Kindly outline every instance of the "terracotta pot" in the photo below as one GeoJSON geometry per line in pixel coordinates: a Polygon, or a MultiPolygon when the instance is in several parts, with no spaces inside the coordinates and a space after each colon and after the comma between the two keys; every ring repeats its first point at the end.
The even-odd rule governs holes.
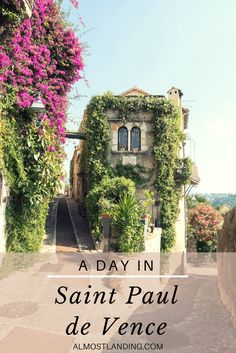
{"type": "Polygon", "coordinates": [[[112,217],[108,214],[106,213],[102,213],[104,214],[101,214],[101,218],[106,219],[110,218],[112,217]]]}

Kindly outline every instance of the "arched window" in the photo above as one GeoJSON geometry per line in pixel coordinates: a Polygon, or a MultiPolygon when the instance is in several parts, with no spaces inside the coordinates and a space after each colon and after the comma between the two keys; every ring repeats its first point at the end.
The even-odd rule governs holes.
{"type": "Polygon", "coordinates": [[[120,129],[119,127],[118,134],[118,150],[119,150],[123,149],[128,150],[128,131],[126,127],[121,127],[120,129]]]}
{"type": "Polygon", "coordinates": [[[136,149],[141,150],[141,131],[139,127],[133,127],[131,130],[131,150],[136,149]]]}

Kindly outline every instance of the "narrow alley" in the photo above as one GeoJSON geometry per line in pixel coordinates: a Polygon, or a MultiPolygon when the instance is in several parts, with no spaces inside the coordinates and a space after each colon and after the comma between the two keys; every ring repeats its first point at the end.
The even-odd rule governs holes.
{"type": "Polygon", "coordinates": [[[94,250],[94,245],[92,241],[91,237],[89,233],[89,227],[86,213],[79,210],[78,205],[73,199],[67,198],[59,198],[58,203],[57,213],[56,228],[56,252],[73,252],[87,250],[94,250]]]}
{"type": "Polygon", "coordinates": [[[65,198],[60,198],[59,200],[57,213],[56,232],[56,251],[59,252],[67,252],[78,251],[78,246],[75,233],[69,212],[66,200],[65,198]]]}

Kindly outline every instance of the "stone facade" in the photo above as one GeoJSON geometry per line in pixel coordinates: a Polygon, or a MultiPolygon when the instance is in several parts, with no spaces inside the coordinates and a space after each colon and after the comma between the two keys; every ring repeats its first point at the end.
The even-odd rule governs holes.
{"type": "MultiPolygon", "coordinates": [[[[159,219],[160,207],[157,194],[154,185],[156,163],[153,157],[152,149],[154,137],[152,127],[152,113],[147,111],[143,111],[136,113],[131,113],[127,122],[124,116],[122,120],[119,115],[119,111],[109,109],[106,113],[110,129],[110,149],[108,155],[109,162],[114,167],[118,164],[127,165],[140,166],[145,168],[145,174],[149,176],[145,188],[154,192],[155,204],[151,207],[150,211],[155,227],[159,227],[160,223],[159,219]],[[140,142],[134,149],[132,143],[132,132],[134,128],[138,129],[140,142]],[[127,142],[124,147],[121,143],[119,132],[123,127],[125,130],[125,137],[127,142]]],[[[86,188],[86,180],[81,169],[80,160],[80,147],[75,149],[72,165],[73,175],[72,194],[73,198],[77,200],[83,199],[86,188]]],[[[179,203],[180,212],[178,220],[176,224],[176,230],[177,234],[176,241],[173,251],[178,252],[184,252],[186,247],[185,235],[186,221],[185,200],[183,196],[179,203]]],[[[168,92],[168,99],[173,101],[180,109],[182,113],[182,129],[185,130],[188,124],[188,118],[189,110],[181,106],[181,100],[183,93],[179,89],[172,87],[168,92]]],[[[136,87],[135,87],[121,94],[125,96],[151,96],[150,94],[136,87]]],[[[137,196],[139,200],[144,200],[144,188],[140,187],[137,192],[137,196]]],[[[184,157],[184,146],[179,149],[179,157],[184,157]]],[[[159,97],[163,98],[164,96],[155,95],[154,97],[159,97]]],[[[86,117],[86,113],[83,120],[84,124],[86,117]]],[[[185,191],[183,187],[182,194],[184,195],[185,191]]]]}
{"type": "Polygon", "coordinates": [[[82,184],[79,175],[80,165],[79,161],[80,157],[80,149],[78,145],[74,150],[73,157],[71,163],[71,179],[72,185],[71,194],[72,198],[76,200],[76,201],[83,198],[82,189],[81,191],[82,184]]]}
{"type": "MultiPolygon", "coordinates": [[[[154,178],[151,172],[155,166],[155,162],[152,153],[153,138],[151,120],[152,115],[148,112],[140,112],[140,113],[131,115],[129,119],[133,121],[125,123],[118,118],[118,111],[107,111],[107,117],[110,128],[110,136],[111,146],[108,157],[110,163],[113,167],[120,163],[123,165],[138,165],[145,168],[147,171],[147,173],[150,177],[147,183],[146,187],[153,191],[156,191],[153,187],[154,178]],[[127,128],[128,132],[128,150],[119,150],[118,145],[118,132],[121,127],[127,128]],[[135,149],[135,150],[131,148],[131,130],[135,127],[139,127],[141,134],[141,139],[140,149],[135,149]]],[[[138,192],[138,198],[143,199],[144,197],[142,188],[138,192]]]]}

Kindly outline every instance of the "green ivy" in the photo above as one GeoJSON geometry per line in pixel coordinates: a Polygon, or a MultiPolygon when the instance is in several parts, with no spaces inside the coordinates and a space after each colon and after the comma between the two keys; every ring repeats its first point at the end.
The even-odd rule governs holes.
{"type": "Polygon", "coordinates": [[[182,187],[180,186],[188,184],[189,181],[191,177],[193,166],[193,164],[191,160],[187,157],[185,157],[185,158],[177,160],[175,172],[175,180],[177,187],[182,187]]]}
{"type": "Polygon", "coordinates": [[[36,252],[40,250],[43,238],[45,231],[45,224],[48,211],[49,199],[44,199],[42,204],[34,205],[27,203],[27,200],[24,200],[23,204],[19,208],[19,199],[14,198],[8,205],[6,210],[7,228],[7,242],[6,246],[8,251],[21,252],[36,252]]]}
{"type": "Polygon", "coordinates": [[[6,4],[1,4],[0,11],[0,13],[1,17],[7,21],[11,22],[11,25],[18,26],[20,26],[19,25],[24,17],[24,13],[22,9],[22,8],[18,10],[15,8],[10,8],[10,6],[6,4]]]}
{"type": "MultiPolygon", "coordinates": [[[[100,184],[104,176],[112,176],[112,168],[108,162],[109,134],[109,127],[106,114],[109,109],[118,110],[120,119],[128,121],[131,120],[133,114],[143,111],[147,111],[152,113],[152,121],[154,136],[153,151],[153,155],[156,162],[156,177],[155,184],[161,206],[162,247],[162,251],[168,251],[174,246],[176,233],[175,226],[179,213],[179,202],[182,192],[182,186],[189,182],[191,174],[191,164],[189,160],[178,158],[179,151],[184,140],[184,136],[181,126],[181,117],[179,109],[170,101],[163,98],[151,96],[146,97],[142,96],[135,97],[115,96],[110,93],[107,93],[102,96],[96,96],[92,98],[87,108],[86,115],[86,125],[87,140],[82,153],[89,184],[89,189],[92,190],[95,186],[100,184]]],[[[118,166],[118,174],[128,176],[137,180],[137,173],[134,178],[134,170],[124,170],[120,171],[118,166]]]]}
{"type": "Polygon", "coordinates": [[[7,251],[24,252],[35,252],[39,250],[43,236],[49,201],[59,187],[62,162],[56,153],[51,153],[48,148],[52,141],[52,129],[46,121],[42,122],[38,120],[36,115],[27,110],[21,110],[16,103],[16,99],[14,91],[9,91],[2,99],[1,103],[0,130],[0,172],[5,176],[10,192],[10,198],[8,202],[6,213],[6,224],[7,246],[7,251]]]}
{"type": "Polygon", "coordinates": [[[112,178],[104,177],[99,183],[90,190],[88,196],[87,194],[86,202],[88,213],[92,228],[92,231],[97,239],[101,234],[101,222],[100,217],[101,213],[110,213],[114,205],[118,203],[123,194],[127,193],[130,194],[135,194],[135,185],[133,181],[129,179],[122,177],[116,177],[112,178]]]}
{"type": "Polygon", "coordinates": [[[87,138],[85,146],[86,165],[86,169],[89,177],[89,184],[90,188],[100,183],[104,176],[109,175],[109,171],[107,159],[107,154],[109,143],[109,128],[105,113],[106,109],[106,105],[104,101],[103,97],[94,97],[91,101],[87,109],[87,113],[86,130],[87,138]]]}
{"type": "Polygon", "coordinates": [[[130,165],[132,164],[123,165],[120,163],[116,165],[114,169],[114,174],[118,176],[122,176],[129,179],[133,180],[136,186],[139,187],[145,186],[145,185],[148,181],[149,178],[147,176],[147,169],[144,167],[140,165],[130,165]]]}

